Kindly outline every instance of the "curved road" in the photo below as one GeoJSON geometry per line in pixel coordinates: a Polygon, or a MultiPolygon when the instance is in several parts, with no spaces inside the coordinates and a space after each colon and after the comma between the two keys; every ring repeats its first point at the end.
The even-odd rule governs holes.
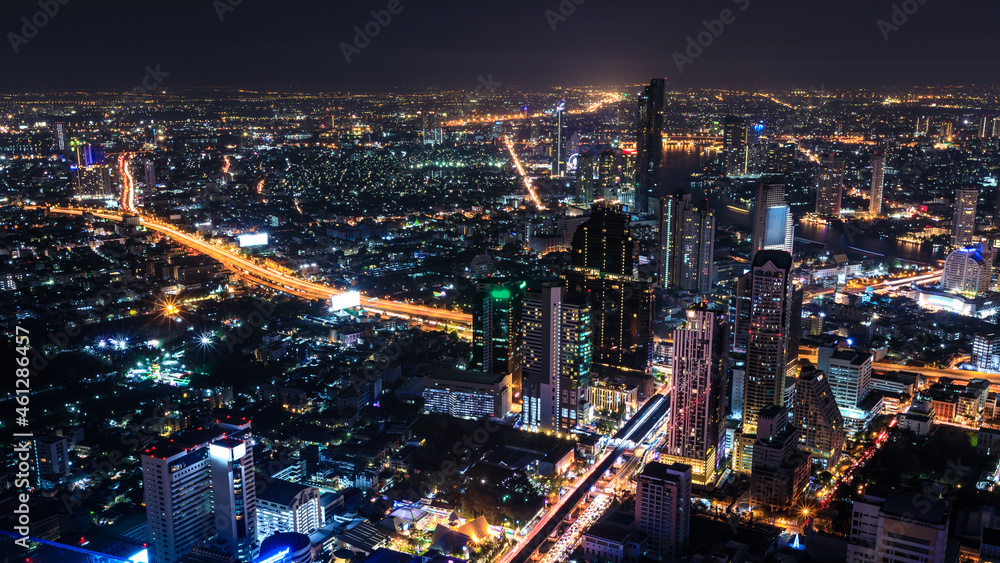
{"type": "MultiPolygon", "coordinates": [[[[180,230],[166,223],[139,215],[142,225],[167,236],[181,244],[215,259],[254,282],[301,297],[327,301],[332,296],[343,294],[345,291],[321,284],[307,281],[262,266],[222,248],[180,230]]],[[[365,309],[393,316],[462,331],[470,330],[472,321],[471,314],[424,306],[373,299],[362,297],[362,304],[365,309]]],[[[49,212],[79,216],[89,212],[97,218],[119,221],[124,220],[121,214],[86,209],[50,207],[49,212]]],[[[41,206],[25,206],[29,209],[39,209],[41,206]]]]}

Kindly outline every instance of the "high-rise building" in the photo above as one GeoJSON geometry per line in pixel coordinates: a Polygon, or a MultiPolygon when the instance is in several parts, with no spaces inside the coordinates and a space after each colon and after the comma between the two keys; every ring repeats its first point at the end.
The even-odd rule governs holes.
{"type": "Polygon", "coordinates": [[[660,168],[663,155],[663,134],[666,78],[654,78],[639,96],[637,116],[637,178],[624,178],[622,182],[635,183],[635,209],[638,214],[649,213],[649,204],[656,195],[656,187],[659,181],[660,168]]]}
{"type": "Polygon", "coordinates": [[[631,235],[629,216],[623,211],[621,205],[613,202],[605,201],[595,203],[589,220],[576,229],[572,242],[571,263],[574,268],[622,276],[633,276],[636,263],[636,244],[631,235]]]}
{"type": "Polygon", "coordinates": [[[973,342],[972,362],[978,370],[983,371],[987,370],[994,371],[1000,370],[1000,333],[994,332],[987,332],[975,334],[973,342]]]}
{"type": "Polygon", "coordinates": [[[322,506],[320,502],[321,492],[317,488],[278,479],[267,481],[267,485],[257,492],[258,511],[258,540],[262,541],[275,533],[290,532],[311,534],[321,527],[324,523],[322,506]]]}
{"type": "Polygon", "coordinates": [[[666,288],[676,287],[676,255],[677,249],[676,234],[678,197],[671,195],[662,198],[659,205],[658,224],[658,254],[659,268],[658,275],[661,287],[666,288]]]}
{"type": "Polygon", "coordinates": [[[750,482],[750,493],[751,503],[754,509],[786,510],[799,502],[804,496],[808,485],[811,465],[809,453],[799,449],[800,439],[800,429],[789,424],[789,410],[782,406],[772,405],[760,411],[757,438],[753,446],[750,482]]]}
{"type": "Polygon", "coordinates": [[[993,256],[993,250],[984,250],[982,244],[958,249],[951,252],[946,259],[941,280],[941,286],[943,291],[959,294],[971,298],[975,298],[990,290],[992,282],[993,256]]]}
{"type": "Polygon", "coordinates": [[[784,403],[785,380],[790,360],[797,359],[797,354],[789,354],[793,292],[790,276],[792,265],[791,255],[786,252],[765,250],[755,253],[751,270],[738,285],[744,293],[738,297],[737,303],[750,308],[745,314],[736,313],[737,323],[745,317],[747,333],[746,350],[747,355],[742,427],[736,438],[734,468],[740,471],[749,470],[757,433],[757,417],[762,410],[770,406],[780,406],[784,403]]]}
{"type": "Polygon", "coordinates": [[[845,160],[831,155],[824,155],[820,160],[817,178],[816,213],[821,216],[833,218],[840,218],[841,214],[845,172],[845,160]]]}
{"type": "Polygon", "coordinates": [[[617,177],[616,154],[610,150],[606,150],[599,156],[598,171],[598,188],[599,196],[604,199],[609,201],[618,199],[617,188],[617,177]]]}
{"type": "Polygon", "coordinates": [[[579,227],[573,236],[570,267],[563,275],[570,290],[588,295],[593,308],[593,358],[596,365],[644,374],[650,369],[653,354],[652,333],[654,290],[652,283],[639,280],[635,277],[636,266],[635,243],[631,235],[629,217],[618,203],[606,202],[595,202],[590,219],[579,227]]]}
{"type": "Polygon", "coordinates": [[[997,117],[992,120],[992,130],[990,136],[992,138],[1000,138],[1000,117],[997,117]]]}
{"type": "Polygon", "coordinates": [[[256,558],[259,547],[257,528],[257,507],[252,443],[244,436],[235,437],[227,436],[212,442],[208,445],[211,467],[212,490],[215,524],[218,538],[228,546],[231,554],[240,561],[252,561],[256,558]]]}
{"type": "Polygon", "coordinates": [[[882,215],[883,201],[884,173],[886,155],[880,150],[874,153],[871,160],[872,176],[872,180],[870,196],[870,204],[869,215],[872,217],[878,217],[882,215]]]}
{"type": "Polygon", "coordinates": [[[756,197],[754,201],[752,243],[752,254],[762,250],[779,250],[792,253],[794,237],[794,220],[790,208],[785,199],[785,192],[783,184],[761,182],[758,187],[756,197]]]}
{"type": "Polygon", "coordinates": [[[159,443],[145,451],[142,457],[143,486],[152,563],[176,563],[192,548],[214,537],[227,542],[230,554],[245,561],[252,561],[257,544],[256,523],[256,503],[250,422],[244,420],[235,424],[221,423],[215,428],[193,431],[159,443]]]}
{"type": "Polygon", "coordinates": [[[548,286],[536,291],[529,291],[524,295],[522,319],[523,333],[524,374],[522,419],[524,427],[536,430],[562,432],[571,431],[587,418],[584,406],[589,380],[592,356],[591,329],[591,309],[584,294],[572,294],[562,287],[548,286]]]}
{"type": "Polygon", "coordinates": [[[942,563],[947,560],[950,506],[948,502],[931,495],[891,490],[885,493],[869,494],[853,502],[851,530],[846,559],[848,563],[892,562],[897,563],[942,563]]]}
{"type": "Polygon", "coordinates": [[[964,248],[972,245],[975,236],[977,208],[979,193],[978,189],[964,188],[956,189],[954,207],[952,238],[952,246],[959,248],[964,248]]]}
{"type": "Polygon", "coordinates": [[[817,368],[825,374],[841,412],[844,416],[848,416],[848,409],[856,408],[865,399],[872,388],[872,374],[873,356],[869,353],[852,349],[843,349],[835,347],[821,346],[818,350],[817,368]]]}
{"type": "Polygon", "coordinates": [[[939,134],[938,139],[940,143],[951,143],[953,140],[953,122],[949,120],[946,120],[941,122],[939,129],[939,134]]]}
{"type": "Polygon", "coordinates": [[[156,180],[155,163],[151,158],[144,161],[144,174],[145,190],[147,194],[152,193],[156,186],[156,180]]]}
{"type": "Polygon", "coordinates": [[[67,437],[55,434],[37,438],[32,441],[35,465],[34,469],[35,485],[41,488],[49,488],[59,482],[60,478],[69,476],[71,468],[69,456],[69,441],[67,437]]]}
{"type": "Polygon", "coordinates": [[[677,210],[676,233],[675,239],[677,247],[675,254],[676,287],[682,290],[704,294],[711,293],[713,279],[716,221],[713,213],[707,203],[701,208],[696,207],[690,194],[684,194],[680,199],[677,210]]]}
{"type": "Polygon", "coordinates": [[[67,134],[65,122],[56,122],[55,126],[56,140],[56,147],[60,153],[65,153],[69,147],[68,135],[67,134]]]}
{"type": "Polygon", "coordinates": [[[727,176],[742,176],[748,174],[749,156],[749,128],[747,120],[736,116],[726,116],[723,125],[723,146],[725,158],[725,171],[727,176]]]}
{"type": "Polygon", "coordinates": [[[578,156],[576,174],[576,202],[587,207],[594,202],[595,175],[596,169],[594,156],[588,150],[578,156]]]}
{"type": "Polygon", "coordinates": [[[635,520],[636,528],[647,535],[649,549],[654,552],[671,557],[681,554],[686,548],[690,539],[691,494],[692,474],[691,467],[680,463],[667,464],[656,462],[649,462],[635,479],[636,485],[635,520]]]}
{"type": "Polygon", "coordinates": [[[566,111],[566,104],[564,99],[557,106],[555,112],[556,138],[556,142],[553,171],[554,177],[561,177],[565,175],[566,171],[566,149],[568,137],[566,131],[565,121],[566,111]]]}
{"type": "Polygon", "coordinates": [[[427,112],[422,115],[423,127],[423,144],[434,146],[442,144],[444,140],[444,136],[440,116],[435,112],[427,112]]]}
{"type": "Polygon", "coordinates": [[[989,138],[992,132],[992,118],[987,115],[982,115],[979,126],[978,137],[982,139],[989,138]]]}
{"type": "Polygon", "coordinates": [[[825,470],[835,467],[842,451],[845,439],[844,418],[840,411],[827,377],[821,371],[810,369],[802,371],[796,382],[796,398],[792,414],[792,423],[801,429],[800,447],[811,453],[813,461],[819,463],[825,470]]]}
{"type": "Polygon", "coordinates": [[[490,374],[511,375],[512,391],[515,402],[520,400],[522,384],[521,341],[520,326],[521,302],[526,282],[506,280],[508,281],[486,282],[478,283],[478,293],[475,298],[473,310],[473,344],[471,369],[490,374]]]}
{"type": "Polygon", "coordinates": [[[686,324],[673,332],[672,367],[671,381],[672,385],[669,430],[666,448],[661,453],[661,461],[675,461],[692,466],[692,482],[703,485],[713,482],[720,463],[725,456],[725,398],[728,370],[727,354],[728,326],[722,322],[719,313],[709,310],[704,306],[697,305],[686,310],[686,324]]]}
{"type": "MultiPolygon", "coordinates": [[[[637,183],[635,179],[638,173],[637,162],[637,151],[633,149],[623,149],[619,153],[619,164],[617,174],[617,197],[621,202],[630,212],[641,214],[646,212],[639,208],[637,202],[637,183]]],[[[647,202],[647,206],[651,206],[647,202]]]]}
{"type": "Polygon", "coordinates": [[[930,118],[927,116],[917,117],[917,121],[915,131],[915,136],[925,136],[929,134],[930,128],[930,118]]]}

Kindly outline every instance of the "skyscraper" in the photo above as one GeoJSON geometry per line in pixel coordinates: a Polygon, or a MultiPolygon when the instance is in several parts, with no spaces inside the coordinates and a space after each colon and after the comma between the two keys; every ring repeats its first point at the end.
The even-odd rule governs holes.
{"type": "Polygon", "coordinates": [[[915,136],[925,136],[929,133],[930,127],[930,118],[926,116],[917,117],[917,121],[915,131],[915,136]]]}
{"type": "Polygon", "coordinates": [[[991,117],[987,115],[982,115],[979,126],[978,137],[982,139],[989,138],[992,132],[992,121],[991,117]]]}
{"type": "Polygon", "coordinates": [[[584,295],[572,294],[562,287],[546,286],[537,291],[527,291],[523,301],[524,362],[524,395],[522,420],[525,427],[535,430],[563,432],[573,430],[587,414],[582,409],[590,373],[592,352],[591,333],[591,309],[584,295]]]}
{"type": "Polygon", "coordinates": [[[512,395],[515,402],[520,400],[522,388],[522,375],[520,321],[522,295],[526,284],[521,281],[509,281],[486,282],[480,283],[478,287],[479,292],[475,298],[473,310],[473,345],[471,369],[485,373],[496,374],[512,374],[512,395]]]}
{"type": "Polygon", "coordinates": [[[60,153],[65,153],[69,146],[67,133],[65,123],[63,122],[56,122],[56,147],[60,153]]]}
{"type": "Polygon", "coordinates": [[[741,176],[748,174],[749,156],[749,149],[748,145],[749,135],[749,128],[747,120],[734,116],[726,116],[723,125],[723,146],[725,157],[725,171],[727,176],[741,176]]]}
{"type": "Polygon", "coordinates": [[[710,293],[712,284],[714,263],[715,216],[707,204],[700,208],[694,203],[692,194],[680,194],[663,198],[660,205],[659,236],[659,257],[661,268],[661,280],[664,288],[675,288],[698,293],[710,293]]]}
{"type": "Polygon", "coordinates": [[[555,111],[556,133],[556,142],[553,175],[560,178],[566,174],[566,145],[568,137],[565,130],[565,112],[566,104],[564,99],[557,106],[555,111]]]}
{"type": "Polygon", "coordinates": [[[596,168],[594,156],[588,150],[578,156],[576,174],[576,197],[577,203],[586,206],[592,205],[594,199],[595,175],[596,168]]]}
{"type": "Polygon", "coordinates": [[[801,448],[812,454],[812,459],[826,469],[835,467],[842,451],[845,438],[844,419],[836,401],[828,379],[821,370],[807,369],[802,372],[796,382],[796,399],[793,409],[792,418],[793,424],[802,430],[800,441],[801,448]]]}
{"type": "Polygon", "coordinates": [[[961,188],[956,190],[956,194],[954,202],[954,213],[952,239],[952,246],[958,248],[964,248],[972,245],[975,233],[977,208],[979,194],[978,190],[969,188],[965,189],[961,188]]]}
{"type": "Polygon", "coordinates": [[[587,294],[593,307],[593,357],[595,365],[636,373],[641,376],[650,369],[653,354],[652,331],[654,292],[653,284],[636,278],[635,242],[631,235],[629,217],[618,203],[606,202],[595,202],[590,219],[579,227],[573,237],[571,252],[571,267],[563,274],[570,291],[587,294]]]}
{"type": "Polygon", "coordinates": [[[840,218],[841,214],[843,192],[844,188],[845,164],[844,159],[835,157],[831,155],[824,155],[820,160],[817,178],[816,213],[822,216],[832,218],[840,218]]]}
{"type": "Polygon", "coordinates": [[[635,209],[638,214],[649,213],[649,203],[656,195],[656,187],[658,183],[663,153],[663,133],[666,78],[654,78],[639,96],[637,116],[637,178],[624,178],[623,182],[635,183],[635,209]]]}
{"type": "Polygon", "coordinates": [[[724,456],[725,444],[725,396],[728,370],[726,349],[729,328],[722,322],[718,313],[709,310],[704,306],[697,305],[686,310],[686,324],[673,332],[672,367],[671,381],[672,385],[669,431],[666,448],[661,454],[661,459],[683,463],[691,466],[693,483],[706,484],[714,481],[714,477],[724,456]]]}
{"type": "Polygon", "coordinates": [[[616,156],[614,152],[610,150],[606,150],[599,156],[598,173],[598,185],[599,197],[608,200],[617,200],[617,185],[616,156]]]}
{"type": "Polygon", "coordinates": [[[951,143],[953,139],[953,122],[949,120],[946,120],[941,122],[939,129],[939,134],[938,139],[940,143],[951,143]]]}
{"type": "Polygon", "coordinates": [[[959,294],[974,299],[990,290],[992,283],[993,259],[993,249],[985,250],[981,243],[977,245],[958,249],[951,252],[946,259],[942,275],[941,288],[947,292],[959,294]]]}
{"type": "MultiPolygon", "coordinates": [[[[747,471],[752,460],[752,447],[757,431],[757,418],[760,411],[770,406],[783,404],[786,377],[790,359],[797,359],[797,354],[790,354],[792,301],[793,293],[790,277],[792,266],[791,255],[785,251],[759,251],[754,257],[751,270],[739,286],[747,294],[737,300],[749,306],[749,311],[744,315],[747,323],[746,364],[746,380],[744,390],[743,424],[737,439],[735,469],[747,471]]],[[[740,315],[739,310],[736,317],[739,323],[740,315]]]]}
{"type": "Polygon", "coordinates": [[[752,242],[752,254],[762,250],[779,250],[792,253],[794,237],[793,217],[791,211],[785,200],[784,184],[762,182],[758,187],[757,195],[754,201],[754,206],[752,242]]]}
{"type": "Polygon", "coordinates": [[[667,464],[650,461],[636,477],[635,518],[636,528],[647,535],[649,549],[654,552],[669,556],[680,555],[686,548],[690,538],[691,494],[692,472],[691,467],[680,463],[667,464]]]}
{"type": "Polygon", "coordinates": [[[883,199],[884,169],[885,163],[885,153],[879,149],[873,155],[871,160],[872,176],[872,182],[870,196],[870,204],[869,215],[872,217],[878,217],[882,215],[883,199]]]}
{"type": "Polygon", "coordinates": [[[873,357],[870,353],[849,349],[839,349],[835,347],[820,346],[818,350],[817,368],[826,374],[836,401],[843,414],[846,408],[857,407],[873,388],[871,378],[873,357]]]}
{"type": "Polygon", "coordinates": [[[244,419],[236,423],[221,423],[215,428],[194,431],[160,443],[146,450],[142,456],[143,487],[151,552],[151,563],[175,563],[193,547],[213,538],[225,541],[231,555],[250,562],[256,554],[249,552],[256,550],[256,503],[250,423],[244,419]]]}

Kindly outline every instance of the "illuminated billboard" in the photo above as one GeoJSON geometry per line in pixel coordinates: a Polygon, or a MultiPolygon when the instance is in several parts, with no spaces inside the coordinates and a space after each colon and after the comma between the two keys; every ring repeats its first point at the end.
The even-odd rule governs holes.
{"type": "Polygon", "coordinates": [[[335,311],[352,308],[359,307],[361,306],[361,294],[355,290],[338,295],[333,295],[330,299],[330,311],[335,311]]]}
{"type": "Polygon", "coordinates": [[[264,246],[268,245],[268,233],[254,233],[252,234],[243,234],[238,236],[239,244],[241,248],[255,246],[264,246]]]}

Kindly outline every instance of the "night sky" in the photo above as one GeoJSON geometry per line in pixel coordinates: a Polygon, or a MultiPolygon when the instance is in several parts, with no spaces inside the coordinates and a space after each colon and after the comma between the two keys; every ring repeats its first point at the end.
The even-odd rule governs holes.
{"type": "Polygon", "coordinates": [[[62,0],[57,14],[24,43],[14,38],[20,52],[15,55],[10,33],[22,34],[22,17],[32,18],[40,10],[38,0],[1,0],[0,29],[6,37],[0,49],[0,91],[9,92],[64,90],[130,90],[142,82],[149,66],[168,74],[161,81],[165,88],[213,86],[280,90],[363,91],[434,86],[473,90],[492,75],[493,83],[531,87],[558,85],[603,85],[644,82],[653,76],[665,76],[675,87],[708,85],[830,87],[996,83],[1000,73],[1000,2],[993,0],[841,0],[501,0],[377,0],[363,1],[279,0],[62,0]],[[721,24],[721,33],[679,72],[673,54],[686,51],[688,40],[706,29],[701,21],[718,19],[724,9],[732,10],[729,24],[721,24]],[[398,1],[397,12],[386,26],[374,26],[379,34],[347,63],[340,43],[354,43],[355,30],[372,20],[370,10],[383,10],[398,1]],[[879,30],[879,19],[892,24],[893,4],[916,11],[897,29],[879,30]]]}

